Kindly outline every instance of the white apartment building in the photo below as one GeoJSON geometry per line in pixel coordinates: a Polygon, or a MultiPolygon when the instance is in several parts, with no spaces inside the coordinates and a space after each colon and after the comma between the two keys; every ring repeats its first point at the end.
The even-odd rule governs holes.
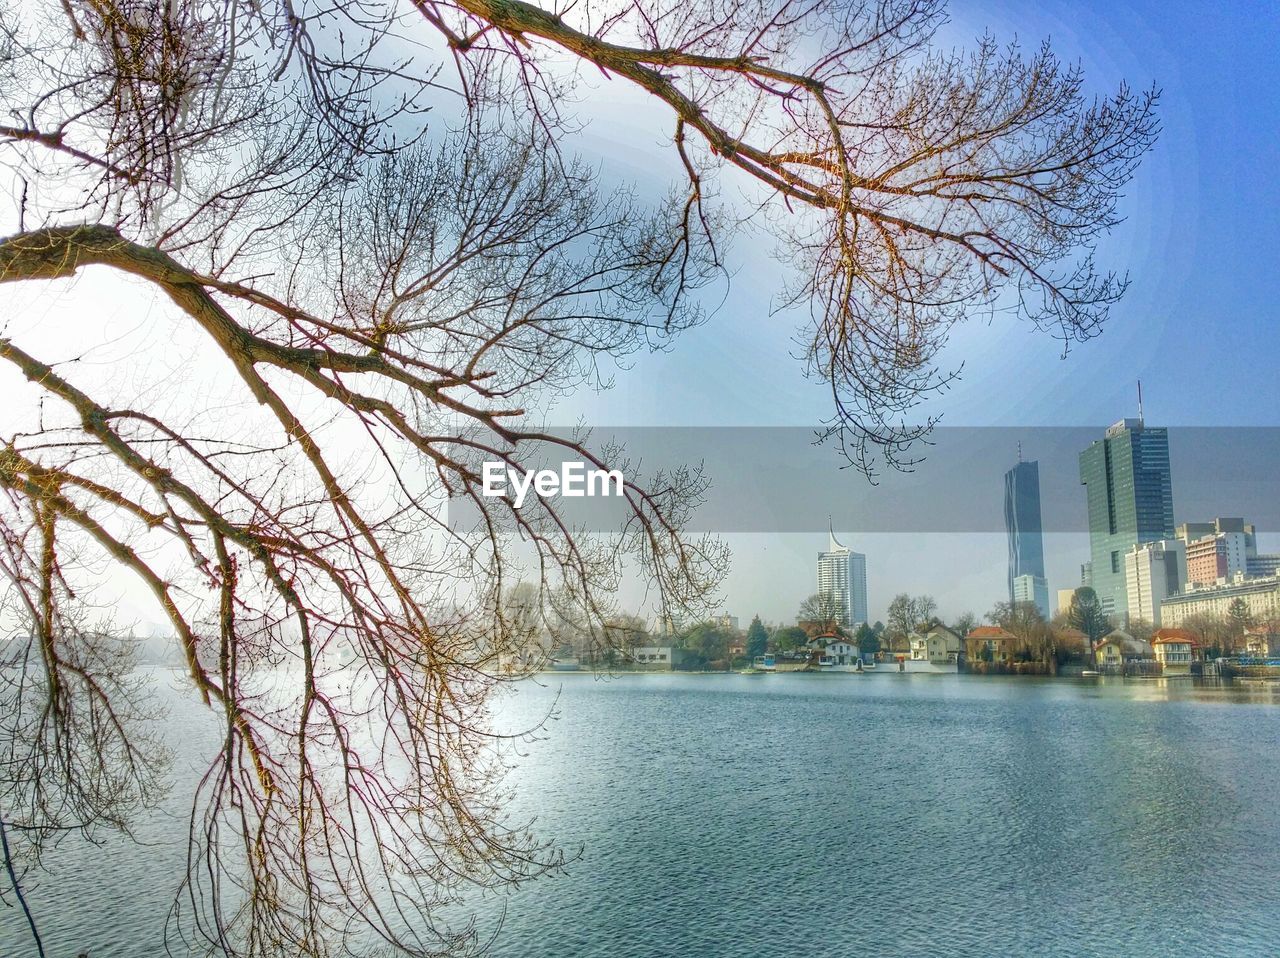
{"type": "Polygon", "coordinates": [[[1192,587],[1165,599],[1161,604],[1161,624],[1166,627],[1180,627],[1190,617],[1203,614],[1226,616],[1233,601],[1238,598],[1243,600],[1254,621],[1264,623],[1280,620],[1280,575],[1271,577],[1251,579],[1240,577],[1230,582],[1210,586],[1192,587]]]}
{"type": "Polygon", "coordinates": [[[843,610],[841,625],[850,626],[868,621],[868,605],[866,579],[866,556],[852,551],[837,540],[832,530],[829,537],[829,549],[817,555],[817,592],[834,596],[843,610]]]}
{"type": "Polygon", "coordinates": [[[1168,597],[1177,593],[1186,581],[1186,545],[1182,540],[1172,539],[1136,544],[1124,555],[1124,561],[1129,621],[1143,620],[1158,628],[1163,624],[1161,617],[1161,604],[1168,597]]]}

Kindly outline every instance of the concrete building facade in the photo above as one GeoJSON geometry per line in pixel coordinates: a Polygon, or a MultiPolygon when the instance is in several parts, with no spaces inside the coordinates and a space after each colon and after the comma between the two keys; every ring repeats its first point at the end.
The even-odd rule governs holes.
{"type": "Polygon", "coordinates": [[[1161,625],[1167,627],[1181,627],[1188,619],[1198,615],[1226,617],[1233,601],[1238,598],[1243,600],[1254,622],[1280,621],[1280,575],[1264,578],[1250,579],[1242,577],[1229,582],[1211,586],[1191,587],[1165,599],[1161,604],[1161,625]]]}
{"type": "Polygon", "coordinates": [[[1186,580],[1186,546],[1180,539],[1170,539],[1136,545],[1124,556],[1127,604],[1126,610],[1130,620],[1143,620],[1158,628],[1161,624],[1161,603],[1168,597],[1180,591],[1186,580]]]}
{"type": "Polygon", "coordinates": [[[866,581],[866,556],[853,551],[839,542],[832,531],[829,537],[829,549],[819,553],[817,559],[817,592],[835,597],[843,610],[841,625],[850,626],[868,622],[868,601],[866,581]]]}

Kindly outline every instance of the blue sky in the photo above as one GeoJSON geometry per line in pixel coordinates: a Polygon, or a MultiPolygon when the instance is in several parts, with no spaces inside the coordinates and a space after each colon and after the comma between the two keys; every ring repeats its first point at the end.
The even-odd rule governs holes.
{"type": "MultiPolygon", "coordinates": [[[[947,358],[967,363],[965,376],[955,389],[926,407],[955,425],[1074,425],[1108,423],[1133,410],[1136,379],[1143,378],[1148,417],[1169,424],[1270,424],[1280,399],[1280,378],[1269,374],[1270,359],[1280,356],[1280,328],[1272,321],[1280,295],[1280,184],[1276,170],[1280,147],[1280,9],[1243,3],[1224,11],[1211,4],[1056,2],[1033,4],[997,4],[954,1],[946,36],[963,44],[987,28],[1000,40],[1015,38],[1031,47],[1047,36],[1062,59],[1081,58],[1091,88],[1106,94],[1124,79],[1137,88],[1154,83],[1162,89],[1162,135],[1120,206],[1127,220],[1104,245],[1102,263],[1131,271],[1133,284],[1101,338],[1074,347],[1065,361],[1058,342],[1015,320],[976,321],[956,334],[947,358]]],[[[804,382],[798,364],[786,360],[793,323],[762,308],[776,291],[779,274],[764,253],[741,241],[733,253],[740,268],[728,300],[708,325],[685,336],[670,353],[641,357],[609,396],[591,398],[592,420],[653,424],[795,424],[811,422],[827,412],[822,387],[804,382]]],[[[601,149],[634,149],[629,123],[594,122],[601,149]]],[[[652,156],[662,155],[655,135],[652,156]]]]}
{"type": "MultiPolygon", "coordinates": [[[[945,39],[963,46],[985,31],[1032,47],[1047,36],[1061,59],[1082,61],[1090,88],[1104,95],[1121,83],[1162,88],[1162,136],[1121,202],[1126,221],[1102,247],[1102,264],[1131,271],[1133,285],[1101,336],[1062,355],[1060,342],[1008,318],[974,322],[955,334],[943,365],[966,364],[964,379],[924,408],[950,425],[1103,425],[1136,412],[1135,381],[1142,378],[1148,422],[1165,425],[1272,425],[1280,419],[1280,328],[1275,321],[1280,293],[1280,56],[1280,8],[1264,3],[1114,2],[1051,0],[1034,4],[955,0],[945,39]]],[[[740,268],[726,302],[706,326],[687,334],[670,353],[639,357],[608,394],[578,397],[569,407],[595,424],[706,425],[810,424],[828,413],[822,386],[804,381],[799,363],[789,358],[793,323],[766,310],[781,275],[762,252],[740,242],[734,254],[740,268]]],[[[878,536],[862,542],[868,554],[873,616],[897,590],[928,591],[938,595],[944,612],[984,611],[1002,595],[1005,569],[1003,537],[995,535],[904,540],[878,536]]],[[[727,605],[737,614],[784,618],[810,588],[819,536],[731,536],[738,558],[727,582],[727,605]]],[[[662,161],[661,135],[635,148],[633,105],[620,101],[592,124],[589,139],[607,153],[627,152],[622,169],[642,174],[662,161]]],[[[1073,586],[1086,548],[1080,537],[1049,539],[1050,588],[1073,586]]]]}
{"type": "MultiPolygon", "coordinates": [[[[1032,47],[1048,36],[1060,58],[1082,61],[1092,90],[1106,96],[1120,83],[1161,86],[1163,134],[1120,206],[1127,220],[1105,244],[1102,263],[1132,272],[1133,286],[1101,337],[1076,347],[1063,360],[1059,342],[1006,318],[960,328],[942,364],[966,363],[965,377],[947,394],[933,399],[921,411],[942,415],[944,426],[1103,426],[1135,411],[1135,379],[1143,379],[1148,422],[1166,425],[1275,425],[1280,418],[1280,329],[1274,321],[1280,296],[1280,190],[1276,169],[1280,152],[1280,8],[1268,4],[1126,3],[1068,0],[1021,3],[953,0],[944,42],[964,46],[985,32],[1032,47]]],[[[706,325],[686,334],[670,353],[636,356],[609,392],[575,394],[552,413],[553,422],[600,425],[813,425],[830,413],[824,387],[804,380],[800,363],[792,358],[794,319],[768,313],[783,276],[768,256],[768,237],[737,243],[730,258],[737,271],[728,296],[706,325]]],[[[842,539],[867,554],[871,615],[881,617],[894,592],[931,592],[945,616],[988,610],[1005,589],[1005,542],[1002,533],[869,534],[843,526],[842,539]]],[[[624,84],[587,71],[579,109],[587,125],[578,146],[610,178],[633,180],[644,189],[664,187],[679,176],[668,117],[624,84]]],[[[736,556],[725,584],[725,606],[744,619],[757,612],[772,620],[789,620],[814,585],[814,558],[826,535],[808,529],[794,534],[733,534],[726,537],[736,556]]],[[[37,301],[10,300],[31,327],[56,335],[53,316],[77,321],[85,308],[108,311],[126,329],[165,310],[135,285],[88,274],[37,301]]],[[[1046,548],[1051,591],[1076,584],[1088,541],[1077,533],[1048,536],[1046,548]]],[[[833,512],[859,489],[850,473],[834,471],[833,512]]],[[[140,618],[156,617],[149,606],[138,606],[140,618]]],[[[1237,515],[1224,497],[1221,513],[1237,515]]],[[[1179,464],[1174,460],[1175,510],[1179,464]]],[[[1028,439],[1026,457],[1039,455],[1028,439]]]]}

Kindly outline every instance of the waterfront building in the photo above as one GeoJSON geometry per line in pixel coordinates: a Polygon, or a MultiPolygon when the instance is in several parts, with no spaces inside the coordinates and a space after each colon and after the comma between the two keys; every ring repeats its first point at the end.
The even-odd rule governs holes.
{"type": "Polygon", "coordinates": [[[676,651],[671,646],[641,646],[630,650],[627,655],[627,660],[633,664],[657,670],[670,670],[675,663],[676,651]]]}
{"type": "Polygon", "coordinates": [[[1014,603],[1033,603],[1044,619],[1048,621],[1051,616],[1049,605],[1047,580],[1042,576],[1035,576],[1028,574],[1020,576],[1013,580],[1012,586],[1011,599],[1014,603]]]}
{"type": "Polygon", "coordinates": [[[923,635],[913,632],[910,637],[910,658],[914,661],[920,661],[954,665],[964,650],[964,642],[958,633],[947,627],[939,625],[931,629],[923,635]]]}
{"type": "Polygon", "coordinates": [[[1087,635],[1075,628],[1066,626],[1053,629],[1054,643],[1058,650],[1073,656],[1081,656],[1086,654],[1091,646],[1087,635]]]}
{"type": "Polygon", "coordinates": [[[1002,663],[1008,661],[1017,641],[1015,636],[999,626],[979,626],[970,631],[965,638],[965,657],[971,662],[981,661],[995,663],[1002,663]]]}
{"type": "Polygon", "coordinates": [[[1152,637],[1151,644],[1156,661],[1160,663],[1163,675],[1189,675],[1191,663],[1195,660],[1198,652],[1198,645],[1193,634],[1185,629],[1164,628],[1156,631],[1152,637]]]}
{"type": "Polygon", "coordinates": [[[1161,603],[1165,598],[1178,592],[1186,580],[1186,545],[1181,539],[1169,539],[1134,545],[1124,556],[1128,616],[1131,620],[1144,620],[1157,627],[1161,625],[1161,603]]]}
{"type": "Polygon", "coordinates": [[[1206,615],[1219,618],[1227,616],[1232,602],[1237,598],[1242,599],[1252,619],[1258,622],[1280,621],[1280,576],[1252,579],[1241,576],[1235,579],[1207,586],[1189,586],[1180,593],[1166,598],[1161,604],[1161,621],[1163,626],[1180,627],[1192,616],[1206,615]]]}
{"type": "Polygon", "coordinates": [[[1174,538],[1173,504],[1167,428],[1149,427],[1140,419],[1123,419],[1107,429],[1103,438],[1094,442],[1079,455],[1079,479],[1086,488],[1090,541],[1089,577],[1105,614],[1124,616],[1128,611],[1128,600],[1123,557],[1136,544],[1174,538]]]}
{"type": "Polygon", "coordinates": [[[831,530],[829,537],[829,549],[819,553],[817,559],[817,592],[834,597],[842,611],[840,625],[848,627],[868,622],[868,604],[866,580],[866,557],[841,544],[831,530]]]}
{"type": "Polygon", "coordinates": [[[1269,622],[1248,628],[1244,635],[1247,654],[1254,657],[1269,658],[1280,656],[1280,622],[1269,622]]]}
{"type": "Polygon", "coordinates": [[[836,666],[851,666],[856,665],[860,657],[858,646],[852,640],[842,637],[836,637],[827,644],[825,654],[831,658],[836,666]]]}
{"type": "Polygon", "coordinates": [[[1111,672],[1124,672],[1135,663],[1154,659],[1154,650],[1150,644],[1137,639],[1125,631],[1118,629],[1113,631],[1101,639],[1094,650],[1099,670],[1111,672]]]}
{"type": "MultiPolygon", "coordinates": [[[[1021,577],[1030,577],[1044,581],[1045,575],[1042,521],[1038,461],[1020,461],[1004,475],[1004,514],[1008,545],[1008,567],[1007,578],[1010,601],[1035,601],[1035,598],[1017,599],[1014,586],[1021,577]]],[[[1047,584],[1041,613],[1048,619],[1047,584]]]]}

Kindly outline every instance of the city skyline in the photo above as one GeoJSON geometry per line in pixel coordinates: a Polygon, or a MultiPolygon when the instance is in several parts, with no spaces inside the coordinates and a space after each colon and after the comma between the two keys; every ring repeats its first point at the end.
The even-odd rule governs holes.
{"type": "MultiPolygon", "coordinates": [[[[1083,584],[1101,584],[1100,599],[1110,596],[1107,610],[1118,627],[1139,619],[1160,627],[1159,603],[1188,589],[1225,588],[1246,574],[1251,581],[1280,572],[1280,555],[1259,553],[1257,527],[1239,518],[1187,519],[1193,512],[1178,514],[1184,520],[1174,528],[1174,494],[1167,428],[1133,418],[1116,421],[1078,454],[1078,495],[1092,529],[1083,535],[1059,534],[1050,538],[1077,540],[1078,547],[1058,550],[1073,568],[1087,569],[1094,565],[1091,555],[1116,564],[1116,573],[1089,579],[1014,574],[1044,560],[1035,547],[1042,544],[1038,461],[1021,461],[1004,474],[1004,500],[1007,598],[1035,603],[1046,619],[1063,610],[1062,596],[1083,584]],[[1050,584],[1058,596],[1057,609],[1049,607],[1050,584]],[[1196,560],[1213,571],[1196,576],[1196,560]],[[1187,575],[1188,555],[1192,556],[1192,575],[1187,575]]],[[[967,611],[982,616],[998,598],[992,594],[971,592],[967,604],[939,608],[945,622],[967,611]]],[[[885,605],[897,593],[934,593],[938,580],[922,575],[898,582],[881,596],[885,605]]],[[[1230,483],[1217,493],[1212,479],[1199,476],[1193,498],[1196,503],[1233,501],[1230,483]]],[[[818,559],[844,546],[829,532],[829,550],[818,559]]],[[[966,542],[992,538],[991,534],[965,533],[966,542]]],[[[791,622],[795,615],[767,616],[773,622],[791,622]]],[[[884,619],[881,610],[869,611],[868,622],[884,619]]],[[[893,549],[884,549],[876,556],[892,556],[893,549]]],[[[1203,605],[1204,594],[1195,599],[1203,605]]]]}
{"type": "MultiPolygon", "coordinates": [[[[1032,6],[982,3],[952,4],[948,35],[962,45],[989,28],[997,34],[1069,43],[1090,78],[1153,81],[1161,88],[1162,135],[1144,170],[1127,191],[1121,212],[1127,218],[1106,246],[1124,259],[1133,284],[1100,335],[1063,353],[1062,343],[998,313],[989,323],[960,328],[940,362],[965,373],[927,408],[949,427],[1101,427],[1133,412],[1133,382],[1143,379],[1148,417],[1171,427],[1267,425],[1280,399],[1280,382],[1263,374],[1258,359],[1280,351],[1280,325],[1270,321],[1280,297],[1280,275],[1272,267],[1280,242],[1280,184],[1270,173],[1268,158],[1280,151],[1280,128],[1258,119],[1280,113],[1275,50],[1280,44],[1280,25],[1250,9],[1147,0],[1122,5],[1052,1],[1032,6]],[[1186,389],[1179,371],[1212,368],[1228,382],[1248,384],[1250,401],[1241,403],[1238,389],[1186,389]]],[[[791,322],[769,310],[772,269],[765,242],[758,252],[743,248],[741,280],[706,326],[690,331],[695,349],[641,356],[615,389],[573,408],[595,422],[619,425],[797,425],[820,422],[829,415],[828,394],[793,365],[777,360],[794,348],[791,322]],[[742,370],[769,368],[763,380],[742,370]],[[646,387],[657,379],[668,385],[659,392],[646,387]]],[[[1006,536],[994,530],[982,535],[893,536],[859,532],[859,543],[875,558],[868,570],[873,619],[885,615],[882,600],[921,584],[932,586],[944,608],[981,614],[1006,592],[1006,536]]],[[[725,537],[740,558],[728,575],[726,601],[744,611],[755,605],[775,619],[788,614],[811,580],[812,536],[799,532],[781,537],[736,533],[725,537]]],[[[1088,555],[1087,535],[1049,531],[1044,541],[1050,590],[1079,584],[1078,568],[1088,555]]],[[[657,146],[632,153],[638,177],[658,154],[657,146]]],[[[1240,510],[1227,495],[1222,510],[1234,515],[1240,510]]],[[[1280,528],[1269,524],[1259,534],[1274,538],[1280,528]]]]}
{"type": "MultiPolygon", "coordinates": [[[[959,328],[940,360],[944,366],[965,359],[965,372],[927,407],[950,425],[1041,426],[1104,424],[1132,405],[1133,380],[1143,377],[1149,410],[1166,424],[1264,424],[1280,395],[1280,383],[1258,374],[1257,359],[1280,348],[1280,326],[1267,321],[1280,294],[1280,278],[1268,266],[1280,244],[1280,190],[1264,162],[1280,145],[1280,130],[1252,121],[1256,113],[1274,113],[1279,92],[1273,55],[1280,28],[1245,11],[1149,0],[1120,7],[1098,3],[1054,2],[1018,9],[986,3],[952,4],[946,37],[967,45],[988,28],[1004,36],[1052,36],[1077,53],[1093,88],[1104,91],[1122,78],[1161,86],[1163,133],[1120,207],[1126,219],[1103,248],[1128,268],[1133,283],[1099,337],[1074,346],[1064,360],[1061,343],[997,313],[989,322],[959,328]],[[1194,360],[1250,387],[1251,403],[1240,403],[1234,390],[1183,389],[1173,373],[1194,360]],[[1242,84],[1252,91],[1247,102],[1238,95],[1242,84]]],[[[685,333],[678,349],[634,356],[612,390],[567,396],[557,408],[568,422],[581,416],[596,424],[792,424],[821,422],[829,413],[827,393],[806,380],[800,364],[777,361],[793,346],[794,325],[771,297],[779,274],[764,242],[742,242],[734,248],[739,277],[726,297],[718,289],[709,300],[710,321],[685,333]],[[768,370],[767,378],[741,375],[744,369],[768,370]]],[[[980,613],[1007,592],[1005,535],[896,536],[858,533],[875,560],[868,572],[872,619],[884,617],[883,602],[899,591],[929,586],[945,609],[980,613]]],[[[726,535],[738,559],[726,578],[724,603],[743,612],[756,604],[769,617],[783,618],[812,583],[812,545],[808,535],[726,535]],[[778,556],[778,562],[756,563],[756,555],[778,556]]],[[[15,312],[58,337],[65,318],[89,309],[123,328],[163,307],[142,289],[87,272],[63,288],[55,304],[18,304],[15,312]]],[[[663,183],[671,170],[665,146],[629,139],[636,117],[649,116],[643,96],[614,88],[607,108],[584,107],[593,122],[580,143],[587,156],[627,139],[629,151],[621,172],[642,188],[663,183]]],[[[1044,539],[1049,589],[1078,584],[1077,569],[1085,554],[1079,534],[1050,532],[1044,539]]],[[[162,621],[148,601],[122,603],[124,616],[145,625],[162,621]]],[[[1278,527],[1262,526],[1260,536],[1276,537],[1278,527]]]]}

